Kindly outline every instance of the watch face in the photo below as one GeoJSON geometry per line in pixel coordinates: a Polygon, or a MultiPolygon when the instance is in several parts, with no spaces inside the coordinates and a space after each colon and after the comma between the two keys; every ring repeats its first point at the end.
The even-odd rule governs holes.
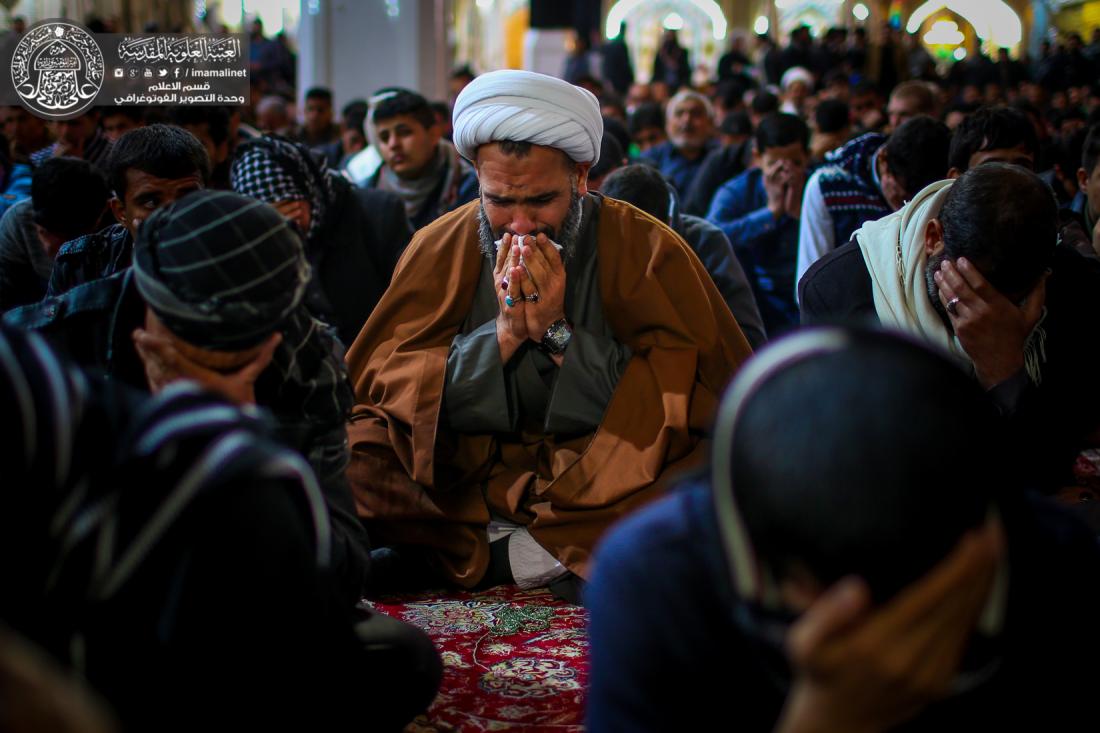
{"type": "Polygon", "coordinates": [[[571,339],[572,333],[566,321],[562,319],[550,325],[544,335],[542,342],[543,347],[551,354],[559,354],[563,352],[571,339]]]}

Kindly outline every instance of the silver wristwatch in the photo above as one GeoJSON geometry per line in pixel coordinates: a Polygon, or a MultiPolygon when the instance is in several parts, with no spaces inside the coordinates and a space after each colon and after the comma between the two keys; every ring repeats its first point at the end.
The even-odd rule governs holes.
{"type": "Polygon", "coordinates": [[[572,337],[572,330],[567,320],[563,318],[556,321],[549,326],[544,334],[540,344],[540,348],[547,353],[553,355],[563,354],[572,337]]]}

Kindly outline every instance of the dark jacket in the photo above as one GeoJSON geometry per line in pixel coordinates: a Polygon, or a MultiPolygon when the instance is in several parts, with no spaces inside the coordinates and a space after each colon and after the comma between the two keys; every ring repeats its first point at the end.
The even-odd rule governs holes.
{"type": "MultiPolygon", "coordinates": [[[[1100,389],[1096,387],[1095,365],[1100,363],[1100,341],[1093,336],[1096,330],[1096,315],[1100,310],[1100,262],[1063,245],[1056,248],[1050,265],[1051,273],[1046,286],[1045,351],[1046,359],[1041,368],[1042,381],[1037,385],[1024,378],[1010,396],[998,386],[991,395],[1011,422],[1013,438],[1019,442],[1017,453],[1022,471],[1033,488],[1049,492],[1067,485],[1075,456],[1084,445],[1084,438],[1100,424],[1100,389]]],[[[852,241],[820,258],[798,282],[802,324],[841,323],[878,323],[870,275],[857,242],[852,241]]]]}
{"type": "Polygon", "coordinates": [[[728,239],[718,227],[702,218],[674,213],[672,226],[684,239],[703,263],[753,350],[763,347],[768,338],[751,284],[728,239]]]}
{"type": "Polygon", "coordinates": [[[388,286],[397,261],[413,234],[401,200],[394,194],[383,191],[357,188],[339,178],[340,185],[330,210],[330,217],[316,239],[320,246],[307,253],[315,272],[307,303],[314,313],[334,326],[345,348],[350,346],[388,286]]]}
{"type": "MultiPolygon", "coordinates": [[[[307,404],[307,393],[312,375],[322,373],[341,375],[342,367],[333,336],[323,334],[286,358],[276,355],[275,361],[296,363],[294,371],[308,381],[295,383],[273,363],[261,374],[255,385],[257,403],[265,406],[275,419],[276,436],[283,444],[299,452],[310,463],[324,491],[336,531],[333,566],[352,595],[363,585],[368,563],[368,539],[355,516],[344,473],[347,461],[347,446],[343,414],[334,414],[327,420],[318,419],[307,404]]],[[[138,291],[130,267],[117,273],[79,285],[60,295],[8,312],[3,318],[7,324],[40,332],[57,350],[83,368],[104,373],[113,380],[142,391],[148,390],[144,367],[132,341],[133,330],[144,326],[146,305],[138,291]]],[[[351,404],[351,387],[343,376],[333,388],[332,399],[351,404]]],[[[286,342],[278,348],[291,349],[286,342]]]]}
{"type": "Polygon", "coordinates": [[[32,203],[28,198],[11,206],[0,219],[0,312],[22,305],[38,301],[44,296],[54,262],[46,253],[36,233],[33,217],[32,203]]]}
{"type": "MultiPolygon", "coordinates": [[[[387,192],[358,189],[340,177],[337,181],[335,198],[330,205],[328,218],[315,240],[321,245],[306,252],[313,270],[313,278],[306,303],[313,313],[335,327],[346,349],[353,341],[388,285],[396,262],[413,234],[399,197],[387,192]]],[[[127,229],[118,223],[99,232],[67,242],[58,253],[46,296],[61,295],[76,286],[121,272],[132,263],[133,241],[127,229]]]]}
{"type": "MultiPolygon", "coordinates": [[[[591,669],[586,721],[590,730],[605,733],[712,729],[717,715],[741,732],[773,731],[790,683],[782,655],[735,624],[740,605],[733,590],[708,484],[699,478],[623,521],[602,543],[584,602],[590,611],[591,669]],[[721,701],[723,713],[716,713],[715,701],[721,701]]],[[[1032,495],[1007,501],[1001,506],[1008,547],[1009,578],[1006,624],[995,651],[999,660],[992,677],[970,692],[933,705],[898,731],[1039,730],[1097,730],[1099,715],[1091,698],[1095,661],[1100,653],[1100,633],[1090,623],[1073,623],[1100,613],[1100,555],[1094,535],[1061,508],[1032,495]]]]}
{"type": "Polygon", "coordinates": [[[133,250],[133,240],[128,229],[118,222],[97,232],[64,243],[56,256],[46,295],[53,296],[62,294],[76,286],[117,273],[131,265],[133,250]]]}
{"type": "Polygon", "coordinates": [[[603,78],[607,81],[618,94],[625,97],[635,78],[628,48],[621,34],[617,39],[611,40],[602,45],[599,49],[602,61],[601,73],[603,78]]]}
{"type": "Polygon", "coordinates": [[[752,161],[753,142],[748,140],[739,145],[722,147],[709,153],[703,161],[684,199],[684,212],[695,216],[705,217],[716,192],[723,184],[739,175],[748,168],[752,161]]]}

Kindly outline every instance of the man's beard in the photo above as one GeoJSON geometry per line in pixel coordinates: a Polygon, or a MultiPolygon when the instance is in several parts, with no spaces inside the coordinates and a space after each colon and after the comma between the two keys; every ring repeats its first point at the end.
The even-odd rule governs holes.
{"type": "Polygon", "coordinates": [[[925,276],[927,292],[933,307],[941,317],[945,323],[950,324],[950,318],[948,313],[939,296],[939,287],[935,281],[935,273],[939,271],[943,262],[949,259],[945,251],[937,255],[928,258],[925,268],[925,276]]]}
{"type": "MultiPolygon", "coordinates": [[[[575,253],[580,235],[583,198],[578,192],[576,179],[571,183],[570,204],[567,213],[557,231],[549,227],[541,227],[531,234],[544,233],[549,239],[562,247],[562,256],[563,262],[569,261],[575,253]]],[[[498,234],[494,233],[489,222],[483,203],[480,203],[478,213],[479,245],[483,255],[495,262],[497,253],[495,242],[503,237],[507,230],[503,230],[498,234]]]]}

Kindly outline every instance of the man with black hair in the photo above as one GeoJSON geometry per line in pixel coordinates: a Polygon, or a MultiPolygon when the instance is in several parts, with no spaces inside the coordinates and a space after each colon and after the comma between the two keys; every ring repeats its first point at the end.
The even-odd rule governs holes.
{"type": "Polygon", "coordinates": [[[606,119],[614,119],[624,125],[625,125],[628,118],[627,110],[625,102],[622,97],[613,92],[602,92],[598,97],[602,116],[606,119]]]}
{"type": "Polygon", "coordinates": [[[719,141],[724,148],[739,146],[751,137],[753,132],[753,126],[749,117],[745,110],[728,113],[723,119],[718,128],[718,135],[719,141]]]}
{"type": "Polygon", "coordinates": [[[333,96],[331,90],[323,87],[311,87],[306,93],[304,98],[303,123],[298,132],[296,140],[311,148],[323,147],[338,140],[340,133],[339,128],[333,123],[333,96]]]}
{"type": "Polygon", "coordinates": [[[659,104],[650,102],[640,105],[631,112],[628,122],[628,128],[632,141],[640,153],[644,153],[664,143],[668,138],[665,130],[664,117],[659,104]]]}
{"type": "Polygon", "coordinates": [[[49,126],[57,142],[30,154],[31,163],[36,167],[52,157],[69,156],[84,159],[97,166],[106,172],[109,166],[108,160],[112,145],[99,126],[100,118],[99,110],[94,107],[72,119],[50,121],[49,126]]]}
{"type": "Polygon", "coordinates": [[[624,157],[629,157],[631,146],[631,138],[625,123],[613,118],[603,116],[604,129],[605,137],[610,137],[615,139],[619,146],[619,148],[624,157]]]}
{"type": "Polygon", "coordinates": [[[848,242],[854,231],[865,222],[877,219],[901,208],[904,202],[930,183],[944,177],[947,171],[948,148],[951,143],[950,134],[944,124],[926,116],[918,116],[902,124],[889,138],[876,133],[863,134],[826,156],[826,164],[813,173],[806,185],[798,240],[797,283],[813,263],[825,254],[848,242]]]}
{"type": "Polygon", "coordinates": [[[448,79],[448,97],[449,105],[453,107],[454,102],[460,92],[471,82],[475,79],[477,75],[469,64],[464,64],[457,67],[452,70],[448,79]]]}
{"type": "Polygon", "coordinates": [[[799,116],[777,113],[764,118],[756,129],[754,143],[754,166],[718,189],[705,218],[724,232],[732,244],[738,259],[748,275],[767,333],[773,337],[798,324],[798,308],[794,300],[795,278],[802,199],[809,159],[809,129],[799,116]]]}
{"type": "Polygon", "coordinates": [[[145,108],[134,106],[116,106],[102,109],[100,113],[100,121],[104,135],[109,142],[114,143],[124,134],[129,131],[145,125],[145,108]]]}
{"type": "Polygon", "coordinates": [[[1095,253],[1100,257],[1100,125],[1094,125],[1087,134],[1083,143],[1081,153],[1081,166],[1076,173],[1079,190],[1071,204],[1071,209],[1079,215],[1082,219],[1087,236],[1095,253]]]}
{"type": "Polygon", "coordinates": [[[442,139],[450,141],[452,136],[451,114],[451,110],[448,104],[443,101],[430,101],[429,105],[435,114],[437,122],[440,126],[442,133],[442,139]]]}
{"type": "Polygon", "coordinates": [[[459,155],[452,144],[442,139],[442,129],[435,112],[424,97],[412,91],[399,89],[384,91],[373,98],[368,119],[370,136],[383,159],[383,165],[369,178],[364,187],[392,192],[403,200],[406,213],[415,230],[427,225],[440,216],[478,197],[476,175],[471,165],[459,155]]]}
{"type": "Polygon", "coordinates": [[[1033,171],[1039,150],[1038,140],[1032,123],[1024,113],[1011,107],[998,106],[981,108],[960,123],[951,139],[948,161],[948,177],[955,178],[970,169],[985,162],[999,162],[1019,165],[1033,171]]]}
{"type": "Polygon", "coordinates": [[[613,135],[608,134],[606,128],[600,143],[600,156],[598,162],[589,170],[589,189],[600,191],[604,182],[610,174],[628,164],[627,158],[618,141],[613,135]]]}
{"type": "Polygon", "coordinates": [[[848,99],[853,127],[863,132],[879,131],[887,122],[882,107],[882,99],[878,87],[871,80],[865,79],[852,86],[848,99]]]}
{"type": "Polygon", "coordinates": [[[1040,173],[1038,168],[1034,169],[1052,189],[1061,209],[1070,207],[1075,197],[1080,191],[1077,172],[1081,168],[1082,152],[1087,130],[1079,129],[1070,134],[1057,137],[1050,148],[1051,168],[1040,173]]]}
{"type": "Polygon", "coordinates": [[[959,101],[951,104],[945,108],[944,117],[944,122],[953,133],[965,119],[976,112],[982,107],[978,102],[963,102],[959,101]]]}
{"type": "Polygon", "coordinates": [[[761,90],[754,94],[751,102],[749,106],[750,115],[754,128],[765,116],[778,112],[781,104],[779,97],[766,90],[761,90]]]}
{"type": "Polygon", "coordinates": [[[81,284],[119,272],[130,265],[134,239],[141,224],[152,212],[186,194],[205,187],[210,177],[210,160],[201,142],[193,135],[182,128],[170,125],[155,124],[133,130],[123,135],[113,147],[108,163],[108,183],[113,194],[109,204],[117,222],[98,232],[77,238],[63,245],[57,253],[47,292],[51,296],[59,295],[81,284]]]}
{"type": "Polygon", "coordinates": [[[206,149],[211,163],[211,171],[208,184],[209,189],[229,190],[229,171],[233,149],[237,146],[230,133],[231,114],[226,107],[214,106],[182,106],[171,109],[171,118],[173,123],[194,135],[206,149]]]}
{"type": "Polygon", "coordinates": [[[719,82],[712,96],[712,100],[716,120],[722,120],[730,113],[746,109],[744,97],[750,87],[743,79],[728,79],[719,82]]]}
{"type": "Polygon", "coordinates": [[[12,155],[20,159],[29,159],[30,155],[52,144],[51,133],[45,120],[34,115],[20,105],[0,107],[0,128],[10,144],[12,155]]]}
{"type": "Polygon", "coordinates": [[[368,103],[360,98],[347,103],[342,109],[339,127],[340,132],[339,139],[314,151],[322,154],[326,166],[336,170],[343,170],[351,159],[367,147],[365,124],[368,111],[368,103]]]}
{"type": "Polygon", "coordinates": [[[1100,613],[1100,556],[1094,536],[1065,510],[1024,492],[982,393],[950,359],[896,334],[834,329],[802,331],[765,349],[741,372],[720,406],[710,465],[665,499],[623,520],[599,547],[586,603],[590,613],[591,666],[587,713],[588,729],[608,732],[710,729],[717,713],[742,730],[805,733],[809,731],[1092,730],[1099,722],[1091,691],[1100,633],[1065,620],[1100,613]]]}
{"type": "Polygon", "coordinates": [[[818,164],[822,163],[827,153],[843,146],[851,136],[850,115],[848,104],[840,99],[827,99],[820,102],[814,110],[814,121],[810,147],[811,160],[818,164]]]}
{"type": "Polygon", "coordinates": [[[1050,489],[1064,486],[1075,455],[1100,423],[1100,397],[1091,368],[1100,358],[1100,345],[1079,335],[1092,332],[1094,315],[1100,308],[1100,264],[1057,242],[1059,221],[1056,203],[1048,186],[1024,167],[985,162],[952,181],[938,181],[923,190],[899,212],[861,226],[850,243],[821,258],[798,284],[804,324],[867,319],[907,331],[939,346],[969,367],[994,404],[1012,422],[1022,473],[1034,488],[1050,489]]]}
{"type": "Polygon", "coordinates": [[[86,161],[68,157],[49,159],[34,171],[31,188],[31,197],[12,206],[0,220],[0,312],[40,300],[45,295],[57,252],[65,242],[95,231],[106,209],[110,194],[104,175],[86,161]]]}
{"type": "Polygon", "coordinates": [[[604,195],[625,201],[639,208],[670,227],[685,240],[703,263],[749,343],[755,349],[763,347],[767,337],[752,287],[725,234],[713,224],[699,217],[681,213],[674,190],[657,170],[645,164],[633,164],[612,171],[599,189],[604,195]]]}

